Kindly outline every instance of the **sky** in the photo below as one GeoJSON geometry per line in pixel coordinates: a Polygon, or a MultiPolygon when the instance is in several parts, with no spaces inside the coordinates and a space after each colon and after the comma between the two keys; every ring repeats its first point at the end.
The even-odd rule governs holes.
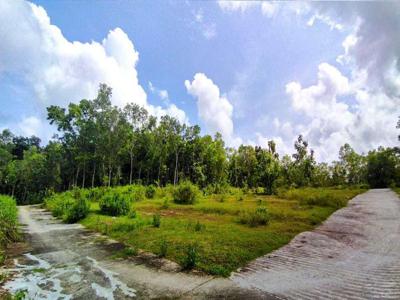
{"type": "Polygon", "coordinates": [[[187,124],[200,124],[203,134],[221,133],[227,146],[236,147],[242,144],[267,146],[268,140],[274,139],[281,154],[293,153],[293,142],[300,133],[314,150],[318,161],[331,161],[337,159],[339,147],[348,142],[357,152],[364,153],[379,146],[398,146],[396,125],[400,111],[400,2],[268,2],[246,1],[168,1],[164,0],[140,1],[84,1],[76,0],[44,1],[0,0],[0,130],[8,128],[17,134],[39,136],[45,144],[55,132],[46,119],[46,107],[53,105],[67,106],[71,102],[95,98],[99,83],[105,83],[113,88],[113,104],[121,107],[130,102],[138,103],[158,117],[168,114],[187,124]]]}

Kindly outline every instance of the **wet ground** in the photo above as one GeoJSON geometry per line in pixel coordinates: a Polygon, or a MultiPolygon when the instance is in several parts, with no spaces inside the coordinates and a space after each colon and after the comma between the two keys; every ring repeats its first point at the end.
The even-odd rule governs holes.
{"type": "Polygon", "coordinates": [[[125,248],[122,244],[87,230],[78,224],[69,225],[61,223],[44,210],[37,206],[25,206],[19,208],[20,221],[24,229],[26,242],[24,247],[17,243],[10,252],[14,256],[6,271],[10,278],[2,288],[12,292],[23,289],[27,290],[29,299],[231,299],[400,299],[400,200],[395,193],[387,189],[369,191],[352,199],[348,206],[336,212],[325,222],[313,231],[299,234],[287,245],[252,262],[227,279],[180,271],[179,265],[144,252],[137,257],[116,259],[111,256],[125,248]]]}
{"type": "Polygon", "coordinates": [[[275,298],[259,291],[237,287],[230,279],[217,278],[201,274],[182,272],[177,264],[167,260],[158,258],[154,255],[143,253],[136,257],[115,259],[115,254],[124,249],[124,245],[93,232],[87,230],[78,224],[64,224],[54,218],[46,211],[38,206],[21,206],[19,210],[20,223],[22,224],[26,242],[25,246],[10,250],[10,254],[14,254],[13,262],[6,271],[10,276],[9,281],[4,284],[2,288],[14,293],[20,290],[26,290],[28,294],[28,299],[168,299],[223,299],[228,298],[249,299],[275,298]]]}

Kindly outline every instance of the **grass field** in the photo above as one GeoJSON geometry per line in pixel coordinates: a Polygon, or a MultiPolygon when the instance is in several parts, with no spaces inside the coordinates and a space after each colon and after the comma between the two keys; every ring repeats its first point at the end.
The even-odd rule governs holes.
{"type": "Polygon", "coordinates": [[[158,191],[153,199],[145,199],[131,202],[136,213],[133,217],[125,216],[114,217],[102,215],[97,201],[90,201],[90,214],[80,222],[87,227],[105,234],[132,247],[132,254],[138,249],[159,254],[186,266],[191,259],[196,261],[196,268],[207,273],[225,276],[250,261],[262,255],[270,252],[286,244],[298,233],[312,229],[340,207],[346,205],[347,201],[365,190],[356,188],[350,189],[317,189],[310,188],[280,192],[280,197],[252,194],[233,193],[229,194],[202,196],[195,204],[187,205],[175,204],[169,197],[168,193],[158,191]],[[268,220],[265,225],[242,222],[243,216],[253,216],[257,211],[267,211],[268,220]],[[159,221],[158,228],[155,219],[159,221]]]}

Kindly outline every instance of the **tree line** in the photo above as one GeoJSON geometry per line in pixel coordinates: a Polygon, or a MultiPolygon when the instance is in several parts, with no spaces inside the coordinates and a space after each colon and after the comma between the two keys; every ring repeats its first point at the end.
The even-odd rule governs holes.
{"type": "Polygon", "coordinates": [[[159,119],[151,115],[143,108],[133,103],[121,108],[111,105],[112,89],[101,83],[96,98],[91,100],[83,99],[78,104],[70,103],[68,107],[51,106],[47,108],[49,122],[57,127],[58,133],[47,145],[41,146],[40,138],[17,136],[5,129],[0,135],[0,193],[14,195],[20,203],[40,202],[46,194],[78,187],[110,186],[131,184],[160,185],[175,184],[183,180],[188,180],[203,188],[218,192],[229,185],[247,189],[263,187],[265,193],[272,194],[278,187],[327,186],[368,184],[373,187],[385,187],[391,185],[400,184],[400,151],[399,147],[389,148],[381,147],[364,155],[356,153],[348,143],[339,149],[339,159],[329,164],[316,162],[313,151],[300,134],[295,142],[293,155],[278,156],[274,141],[268,141],[268,147],[241,145],[238,149],[227,148],[220,134],[213,136],[200,134],[200,126],[183,124],[171,116],[164,116],[159,119]]]}

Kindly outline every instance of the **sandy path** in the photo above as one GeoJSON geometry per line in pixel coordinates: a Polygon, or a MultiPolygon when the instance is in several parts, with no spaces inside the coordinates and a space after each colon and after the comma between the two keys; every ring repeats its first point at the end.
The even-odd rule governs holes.
{"type": "Polygon", "coordinates": [[[257,259],[237,273],[232,275],[231,279],[242,287],[251,287],[272,293],[283,298],[296,299],[400,299],[400,200],[394,192],[388,189],[377,189],[358,196],[351,200],[348,206],[334,213],[327,221],[312,232],[305,232],[300,234],[287,245],[270,254],[257,259]]]}
{"type": "Polygon", "coordinates": [[[22,289],[27,289],[29,293],[28,299],[144,299],[154,298],[159,299],[175,298],[184,299],[215,299],[234,298],[238,299],[251,298],[274,298],[255,290],[251,291],[244,288],[240,288],[228,279],[216,278],[209,276],[202,276],[189,273],[179,272],[179,266],[171,262],[153,257],[143,256],[133,259],[114,259],[110,257],[125,246],[85,229],[79,224],[64,224],[54,218],[46,211],[36,206],[21,206],[19,210],[20,223],[24,225],[25,236],[28,246],[24,254],[16,257],[14,269],[6,270],[15,276],[2,287],[12,292],[22,289]]]}

